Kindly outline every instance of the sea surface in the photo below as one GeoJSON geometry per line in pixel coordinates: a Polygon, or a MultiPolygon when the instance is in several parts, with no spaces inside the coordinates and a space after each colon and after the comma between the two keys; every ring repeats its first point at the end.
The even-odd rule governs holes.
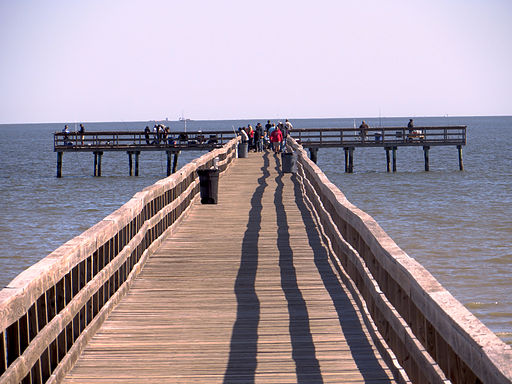
{"type": "MultiPolygon", "coordinates": [[[[468,144],[463,150],[465,171],[458,171],[458,156],[456,147],[432,147],[430,151],[430,172],[423,172],[423,148],[399,148],[397,152],[397,173],[386,173],[385,151],[381,148],[354,150],[354,174],[344,174],[344,149],[321,149],[318,154],[318,164],[333,183],[337,185],[352,203],[373,216],[398,245],[430,271],[453,295],[508,344],[512,343],[512,117],[414,117],[416,126],[468,125],[468,144]]],[[[128,201],[136,192],[164,177],[166,173],[166,153],[142,153],[140,159],[140,177],[128,177],[128,157],[126,153],[104,153],[102,165],[102,177],[93,177],[93,153],[63,153],[63,178],[56,178],[56,155],[53,151],[53,132],[62,130],[64,123],[0,125],[0,287],[7,285],[15,276],[128,201]]],[[[187,130],[203,130],[232,129],[266,119],[232,121],[187,121],[187,130]]],[[[290,119],[295,127],[352,127],[364,118],[351,119],[290,119]]],[[[86,130],[142,130],[149,122],[118,122],[114,123],[85,123],[86,130]]],[[[371,127],[406,126],[409,117],[396,118],[365,118],[371,127]]],[[[181,167],[202,152],[182,152],[179,161],[181,167]]],[[[172,130],[184,130],[184,123],[169,121],[172,130]]],[[[66,122],[73,131],[77,125],[73,122],[66,122]]]]}

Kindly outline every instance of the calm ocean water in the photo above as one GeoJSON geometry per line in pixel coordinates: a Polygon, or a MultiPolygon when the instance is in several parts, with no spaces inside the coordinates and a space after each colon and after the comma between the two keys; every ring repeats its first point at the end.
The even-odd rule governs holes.
{"type": "MultiPolygon", "coordinates": [[[[468,145],[463,149],[465,172],[458,171],[457,150],[453,147],[433,147],[430,152],[430,172],[423,172],[423,148],[399,148],[397,154],[397,173],[385,173],[385,151],[381,149],[356,149],[354,156],[355,174],[344,174],[344,155],[342,149],[321,149],[318,155],[318,164],[332,181],[341,189],[352,203],[372,215],[399,246],[423,265],[459,300],[507,343],[512,343],[512,117],[441,117],[437,118],[414,118],[417,126],[468,125],[468,145]]],[[[20,125],[0,125],[0,211],[3,217],[0,223],[0,287],[4,286],[24,269],[41,259],[60,245],[82,232],[122,205],[140,190],[165,176],[166,160],[164,153],[142,153],[140,161],[140,177],[128,177],[128,161],[126,153],[104,153],[101,178],[93,178],[93,155],[64,153],[63,178],[56,179],[56,155],[53,151],[53,132],[62,130],[63,124],[25,124],[20,125]]],[[[301,119],[292,121],[295,127],[353,127],[354,119],[301,119]]],[[[187,129],[194,130],[230,129],[249,123],[245,121],[193,121],[187,123],[187,129]]],[[[86,123],[86,130],[142,130],[147,122],[86,123]]],[[[364,119],[372,126],[404,126],[409,119],[400,118],[364,119]]],[[[181,154],[180,166],[202,153],[190,152],[181,154]]],[[[170,122],[171,129],[182,130],[183,122],[170,122]]]]}

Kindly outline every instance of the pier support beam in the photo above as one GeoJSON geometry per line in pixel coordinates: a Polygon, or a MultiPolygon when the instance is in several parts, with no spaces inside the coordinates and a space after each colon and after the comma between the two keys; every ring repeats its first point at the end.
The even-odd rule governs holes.
{"type": "Polygon", "coordinates": [[[392,147],[392,168],[393,172],[395,172],[397,171],[396,162],[396,157],[397,147],[392,147]]]}
{"type": "Polygon", "coordinates": [[[177,151],[175,152],[174,153],[174,157],[172,169],[172,173],[175,173],[177,170],[178,165],[178,161],[179,155],[181,151],[177,151]]]}
{"type": "Polygon", "coordinates": [[[166,151],[167,159],[167,176],[170,176],[172,173],[172,158],[173,152],[171,151],[166,151]]]}
{"type": "Polygon", "coordinates": [[[135,176],[139,176],[139,159],[140,151],[128,151],[127,153],[129,157],[129,176],[132,176],[133,174],[133,155],[135,155],[135,176]]]}
{"type": "Polygon", "coordinates": [[[61,178],[62,176],[62,168],[63,152],[57,152],[57,178],[61,178]]]}
{"type": "Polygon", "coordinates": [[[317,163],[318,149],[319,148],[315,148],[311,147],[309,149],[310,154],[310,158],[315,164],[317,163]]]}
{"type": "Polygon", "coordinates": [[[429,153],[430,147],[428,146],[423,146],[424,156],[424,167],[426,172],[430,171],[429,170],[429,153]]]}
{"type": "Polygon", "coordinates": [[[344,147],[345,157],[345,173],[353,173],[353,157],[354,147],[344,147]]]}
{"type": "Polygon", "coordinates": [[[133,172],[133,165],[132,158],[133,152],[129,151],[127,152],[129,159],[129,176],[132,176],[133,172]]]}
{"type": "Polygon", "coordinates": [[[385,147],[386,155],[386,170],[388,173],[391,172],[391,162],[390,153],[391,147],[385,147]]]}
{"type": "Polygon", "coordinates": [[[101,176],[101,161],[103,153],[104,152],[99,151],[95,151],[94,153],[93,151],[94,157],[94,176],[101,176]]]}
{"type": "Polygon", "coordinates": [[[459,170],[461,171],[465,170],[464,169],[462,154],[462,145],[457,145],[458,152],[459,166],[459,170]]]}
{"type": "Polygon", "coordinates": [[[140,151],[136,151],[134,152],[135,156],[135,176],[138,177],[139,175],[139,159],[140,151]]]}

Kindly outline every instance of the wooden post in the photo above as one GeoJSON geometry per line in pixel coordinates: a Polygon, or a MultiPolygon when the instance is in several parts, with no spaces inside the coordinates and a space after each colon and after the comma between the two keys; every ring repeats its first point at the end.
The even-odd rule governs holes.
{"type": "Polygon", "coordinates": [[[177,170],[179,154],[180,154],[180,151],[176,151],[175,153],[174,151],[174,158],[172,170],[172,173],[175,173],[177,170]]]}
{"type": "Polygon", "coordinates": [[[386,169],[388,173],[391,172],[390,155],[390,153],[391,147],[385,147],[386,155],[386,169]]]}
{"type": "Polygon", "coordinates": [[[309,150],[310,154],[310,158],[316,165],[317,161],[318,148],[316,148],[310,147],[309,150]]]}
{"type": "Polygon", "coordinates": [[[348,151],[349,158],[348,169],[348,173],[353,173],[353,156],[354,148],[352,147],[350,147],[348,151]]]}
{"type": "Polygon", "coordinates": [[[397,168],[396,167],[396,155],[397,147],[392,147],[392,159],[393,165],[392,163],[393,172],[396,172],[397,168]]]}
{"type": "Polygon", "coordinates": [[[93,175],[96,176],[97,176],[97,167],[98,157],[97,152],[93,152],[94,158],[94,168],[93,175]]]}
{"type": "Polygon", "coordinates": [[[132,158],[133,152],[129,151],[127,152],[129,159],[129,176],[132,176],[133,172],[133,165],[132,158]]]}
{"type": "Polygon", "coordinates": [[[139,159],[140,151],[135,151],[135,176],[138,177],[139,175],[139,159]]]}
{"type": "Polygon", "coordinates": [[[345,167],[345,173],[348,173],[348,153],[349,149],[348,147],[344,147],[345,167]]]}
{"type": "Polygon", "coordinates": [[[462,145],[457,145],[458,152],[459,166],[459,170],[462,171],[464,170],[463,162],[462,151],[462,145]]]}
{"type": "Polygon", "coordinates": [[[63,152],[57,152],[57,178],[61,178],[62,176],[62,168],[63,152]]]}
{"type": "Polygon", "coordinates": [[[99,151],[95,151],[94,154],[94,176],[101,176],[101,160],[103,153],[104,152],[99,151]]]}
{"type": "Polygon", "coordinates": [[[424,154],[424,167],[426,172],[430,171],[429,170],[429,151],[430,147],[428,146],[423,146],[424,154]]]}
{"type": "Polygon", "coordinates": [[[101,176],[101,170],[102,158],[103,152],[99,152],[98,155],[98,176],[101,176]]]}
{"type": "Polygon", "coordinates": [[[172,165],[172,152],[170,151],[166,151],[167,157],[167,176],[169,176],[171,175],[172,165]]]}

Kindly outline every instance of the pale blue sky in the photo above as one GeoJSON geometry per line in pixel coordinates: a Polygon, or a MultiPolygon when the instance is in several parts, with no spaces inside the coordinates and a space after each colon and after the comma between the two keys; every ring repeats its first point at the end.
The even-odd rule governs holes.
{"type": "Polygon", "coordinates": [[[32,122],[119,121],[162,119],[176,120],[182,113],[193,119],[271,118],[389,116],[478,115],[512,115],[512,0],[437,0],[337,1],[322,0],[194,1],[122,0],[58,1],[0,0],[0,123],[32,122]]]}

